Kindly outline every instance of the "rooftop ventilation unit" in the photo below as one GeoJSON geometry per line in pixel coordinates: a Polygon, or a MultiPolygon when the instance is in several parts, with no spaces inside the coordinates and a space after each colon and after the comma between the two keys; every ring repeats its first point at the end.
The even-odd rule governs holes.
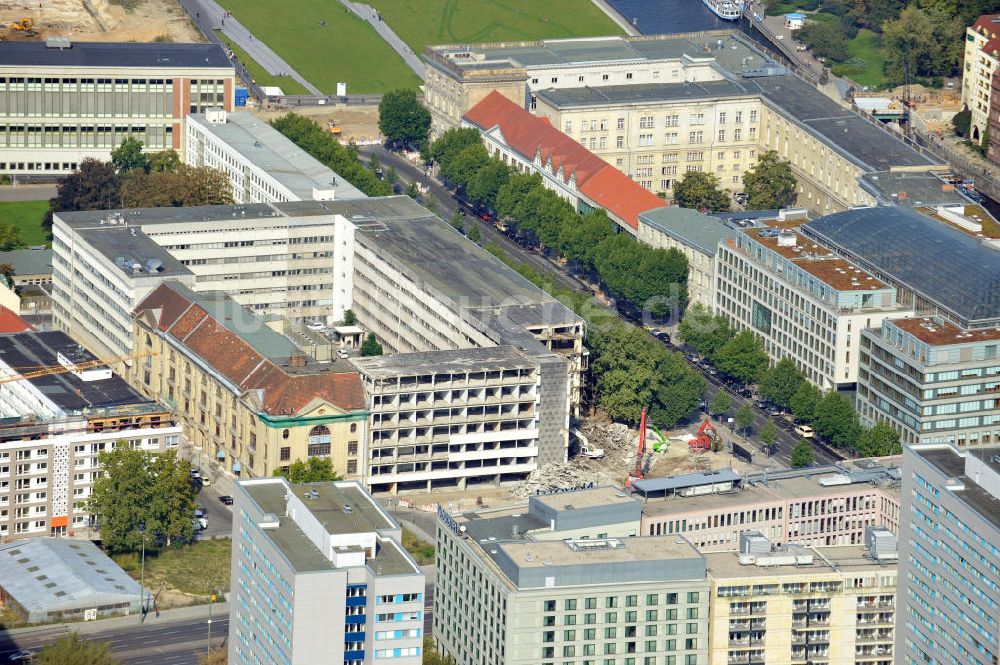
{"type": "Polygon", "coordinates": [[[62,50],[69,49],[72,47],[72,43],[70,39],[66,37],[51,37],[46,40],[46,48],[62,50]]]}

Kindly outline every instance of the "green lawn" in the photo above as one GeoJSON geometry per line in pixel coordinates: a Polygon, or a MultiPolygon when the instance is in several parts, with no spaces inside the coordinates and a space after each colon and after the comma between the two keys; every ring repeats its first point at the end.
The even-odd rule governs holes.
{"type": "Polygon", "coordinates": [[[878,88],[885,85],[885,79],[883,74],[884,52],[878,41],[877,35],[872,30],[862,29],[857,34],[855,38],[848,41],[848,48],[852,58],[846,62],[833,64],[831,70],[834,74],[848,78],[860,85],[872,88],[878,88]]]}
{"type": "Polygon", "coordinates": [[[275,76],[270,74],[254,60],[242,49],[233,43],[220,31],[216,30],[216,34],[228,47],[234,51],[240,63],[244,64],[250,72],[251,76],[259,86],[279,86],[286,95],[304,95],[309,94],[307,89],[290,76],[275,76]]]}
{"type": "Polygon", "coordinates": [[[227,6],[240,21],[311,83],[326,93],[335,94],[337,81],[347,81],[349,94],[376,93],[402,87],[417,87],[421,81],[377,34],[372,27],[334,0],[288,0],[278,3],[273,0],[241,0],[227,6]]]}
{"type": "MultiPolygon", "coordinates": [[[[231,540],[226,538],[214,540],[199,540],[192,544],[166,549],[158,555],[146,558],[145,573],[148,586],[156,587],[158,582],[184,593],[205,596],[209,596],[216,589],[227,591],[229,589],[231,572],[230,566],[231,540]]],[[[138,580],[139,570],[128,570],[129,574],[138,580]]]]}
{"type": "Polygon", "coordinates": [[[13,224],[19,229],[21,237],[21,244],[25,246],[40,245],[49,245],[50,241],[46,230],[41,225],[49,206],[47,199],[42,201],[18,201],[0,202],[0,224],[13,224]]]}
{"type": "Polygon", "coordinates": [[[402,532],[402,543],[404,547],[413,557],[419,565],[428,565],[434,562],[435,554],[435,550],[434,546],[421,540],[412,532],[404,528],[402,532]]]}
{"type": "Polygon", "coordinates": [[[818,3],[813,0],[787,0],[782,2],[778,3],[773,6],[768,6],[765,11],[766,15],[771,16],[781,15],[792,12],[808,12],[815,9],[818,3]]]}
{"type": "Polygon", "coordinates": [[[590,0],[449,0],[372,0],[370,4],[374,5],[397,34],[419,55],[427,44],[512,40],[558,39],[585,36],[621,34],[622,30],[590,0]]]}

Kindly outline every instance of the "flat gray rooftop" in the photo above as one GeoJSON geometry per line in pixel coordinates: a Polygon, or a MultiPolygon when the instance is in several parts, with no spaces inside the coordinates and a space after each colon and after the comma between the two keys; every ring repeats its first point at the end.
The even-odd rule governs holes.
{"type": "Polygon", "coordinates": [[[739,563],[739,553],[732,552],[704,553],[710,576],[716,579],[759,579],[767,576],[792,574],[806,578],[816,575],[826,578],[840,578],[849,573],[879,570],[894,570],[897,562],[891,561],[880,563],[867,557],[868,549],[860,545],[823,547],[819,556],[810,548],[805,548],[805,553],[813,553],[813,564],[770,565],[763,567],[752,565],[743,565],[739,563]]]}
{"type": "MultiPolygon", "coordinates": [[[[927,449],[913,448],[914,452],[936,468],[947,478],[955,478],[964,483],[964,489],[949,492],[957,499],[965,504],[983,520],[989,523],[996,529],[1000,529],[1000,497],[995,496],[981,486],[972,478],[965,475],[965,459],[948,447],[927,449]]],[[[976,449],[967,449],[965,454],[973,454],[993,468],[996,473],[1000,474],[1000,464],[993,460],[994,455],[1000,455],[1000,447],[993,446],[976,449]]]]}
{"type": "Polygon", "coordinates": [[[221,46],[211,43],[115,42],[71,42],[70,48],[48,48],[45,41],[0,41],[0,62],[3,66],[48,67],[70,68],[75,67],[130,68],[153,68],[167,70],[190,68],[234,68],[229,60],[221,46]]]}
{"type": "Polygon", "coordinates": [[[736,237],[735,233],[717,217],[702,214],[695,210],[674,206],[670,206],[639,213],[640,224],[645,224],[709,256],[715,256],[719,242],[736,237]]]}
{"type": "Polygon", "coordinates": [[[52,265],[53,249],[44,247],[33,247],[0,253],[0,263],[8,263],[14,268],[15,280],[18,276],[35,275],[49,275],[53,272],[52,265]]]}
{"type": "MultiPolygon", "coordinates": [[[[194,274],[189,269],[137,228],[127,228],[121,225],[92,226],[89,222],[80,221],[74,228],[81,240],[116,266],[121,273],[134,279],[141,279],[153,275],[149,268],[151,260],[157,267],[154,272],[156,277],[174,277],[194,274]],[[133,268],[134,264],[139,266],[138,271],[133,268]]],[[[57,217],[64,220],[83,213],[56,213],[57,217]]]]}
{"type": "MultiPolygon", "coordinates": [[[[331,482],[292,485],[292,490],[330,534],[355,533],[398,529],[398,525],[386,518],[367,495],[356,487],[343,487],[331,482]],[[318,498],[305,498],[310,489],[318,492],[318,498]],[[350,512],[345,512],[344,505],[351,506],[350,512]]],[[[263,534],[273,542],[297,572],[309,572],[335,569],[332,562],[320,551],[291,518],[286,516],[286,485],[281,482],[253,482],[239,484],[263,511],[278,517],[279,527],[261,530],[263,534]]],[[[382,575],[413,574],[420,572],[390,539],[382,538],[376,557],[368,560],[367,565],[382,575]]]]}
{"type": "Polygon", "coordinates": [[[600,486],[593,489],[584,491],[562,492],[530,496],[531,500],[539,502],[557,511],[579,509],[599,506],[619,504],[633,504],[638,500],[623,492],[620,488],[612,486],[600,486]]]}
{"type": "Polygon", "coordinates": [[[534,91],[537,97],[557,109],[567,109],[598,106],[630,104],[644,105],[652,103],[724,98],[729,97],[748,97],[756,94],[745,86],[733,81],[714,81],[654,84],[621,85],[598,87],[545,89],[534,91]]]}
{"type": "Polygon", "coordinates": [[[537,364],[520,351],[510,345],[412,353],[353,358],[351,362],[362,373],[373,378],[389,378],[402,375],[462,373],[473,371],[483,371],[524,368],[533,369],[537,364]]]}
{"type": "Polygon", "coordinates": [[[210,123],[204,113],[191,114],[189,118],[274,178],[300,199],[308,200],[313,198],[313,189],[334,191],[337,199],[363,198],[367,196],[346,180],[300,148],[268,124],[248,111],[226,114],[226,123],[210,123]]]}
{"type": "Polygon", "coordinates": [[[599,566],[611,563],[637,563],[655,561],[664,562],[700,558],[700,554],[689,541],[675,536],[644,536],[606,539],[620,543],[621,547],[587,547],[587,543],[595,546],[600,541],[592,540],[577,541],[583,546],[578,549],[570,545],[570,541],[526,541],[504,543],[497,546],[522,568],[538,568],[552,566],[579,564],[590,566],[599,566]]]}
{"type": "Polygon", "coordinates": [[[955,190],[954,186],[950,186],[929,172],[894,172],[882,171],[861,175],[861,184],[884,203],[911,206],[967,205],[968,201],[955,190]]]}

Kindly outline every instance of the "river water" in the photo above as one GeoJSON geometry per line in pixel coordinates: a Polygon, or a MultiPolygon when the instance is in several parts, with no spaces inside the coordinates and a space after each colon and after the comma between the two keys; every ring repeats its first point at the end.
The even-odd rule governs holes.
{"type": "Polygon", "coordinates": [[[715,29],[738,28],[738,22],[723,21],[716,16],[699,0],[607,0],[611,5],[643,34],[666,34],[690,32],[715,29]]]}

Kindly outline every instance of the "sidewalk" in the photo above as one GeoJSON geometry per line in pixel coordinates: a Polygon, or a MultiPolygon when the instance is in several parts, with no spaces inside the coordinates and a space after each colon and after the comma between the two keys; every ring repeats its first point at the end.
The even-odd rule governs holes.
{"type": "MultiPolygon", "coordinates": [[[[7,639],[29,638],[35,635],[46,635],[52,633],[76,632],[82,635],[105,632],[121,628],[139,626],[139,616],[134,615],[124,616],[89,621],[49,624],[13,629],[4,632],[7,639]]],[[[142,626],[147,627],[195,619],[208,619],[209,605],[205,604],[166,610],[162,610],[158,618],[151,611],[142,626]]],[[[217,602],[211,605],[213,621],[218,617],[228,616],[229,611],[228,602],[217,602]]]]}

